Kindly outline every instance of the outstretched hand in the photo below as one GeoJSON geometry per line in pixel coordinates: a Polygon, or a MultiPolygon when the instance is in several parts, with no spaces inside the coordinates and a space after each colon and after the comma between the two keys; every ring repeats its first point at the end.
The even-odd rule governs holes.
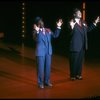
{"type": "Polygon", "coordinates": [[[72,18],[69,22],[69,23],[71,27],[71,29],[73,29],[75,24],[76,24],[76,21],[73,19],[72,18]]]}
{"type": "Polygon", "coordinates": [[[99,21],[100,23],[100,17],[98,16],[95,20],[96,25],[99,21]]]}
{"type": "Polygon", "coordinates": [[[57,23],[56,21],[57,25],[57,27],[61,27],[63,23],[62,19],[59,19],[57,23]]]}
{"type": "Polygon", "coordinates": [[[69,22],[70,25],[75,25],[76,23],[77,22],[73,19],[72,18],[69,22]]]}
{"type": "Polygon", "coordinates": [[[40,28],[35,24],[34,23],[33,28],[38,32],[40,28]]]}

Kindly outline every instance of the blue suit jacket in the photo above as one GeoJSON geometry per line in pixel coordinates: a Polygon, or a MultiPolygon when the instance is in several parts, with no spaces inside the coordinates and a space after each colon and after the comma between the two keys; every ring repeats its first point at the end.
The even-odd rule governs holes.
{"type": "Polygon", "coordinates": [[[91,31],[95,26],[94,24],[91,24],[90,27],[84,26],[86,25],[83,21],[82,23],[82,27],[81,27],[76,23],[72,31],[71,32],[70,46],[70,51],[79,52],[82,48],[83,47],[86,51],[88,49],[88,45],[87,36],[87,32],[91,31]]]}
{"type": "Polygon", "coordinates": [[[46,32],[47,40],[46,42],[44,35],[40,29],[38,34],[35,30],[33,33],[33,36],[36,42],[36,46],[35,55],[38,56],[44,56],[46,52],[48,52],[49,55],[52,55],[52,50],[51,37],[57,38],[59,36],[61,29],[59,29],[57,28],[54,33],[48,29],[45,28],[46,32]],[[47,51],[46,51],[46,50],[47,50],[47,51]]]}

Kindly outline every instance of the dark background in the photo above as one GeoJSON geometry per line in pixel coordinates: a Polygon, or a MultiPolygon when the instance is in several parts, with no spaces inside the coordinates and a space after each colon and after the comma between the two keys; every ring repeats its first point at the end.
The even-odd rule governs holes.
{"type": "MultiPolygon", "coordinates": [[[[26,6],[26,30],[24,42],[25,44],[26,45],[33,48],[35,47],[35,43],[32,37],[32,28],[33,22],[35,17],[38,16],[42,17],[45,23],[45,26],[50,28],[53,32],[55,29],[56,25],[56,21],[58,18],[62,18],[64,23],[63,24],[61,33],[59,37],[60,38],[54,39],[52,40],[53,50],[53,52],[58,54],[61,55],[68,56],[69,37],[69,31],[67,27],[68,22],[71,16],[72,16],[72,12],[74,8],[78,8],[82,9],[82,5],[83,1],[62,1],[64,0],[58,1],[41,1],[43,0],[38,1],[34,1],[28,0],[30,1],[0,1],[0,32],[2,32],[5,34],[4,39],[4,41],[8,42],[13,43],[21,44],[22,40],[22,36],[21,38],[22,32],[21,33],[22,23],[22,2],[24,2],[26,3],[25,8],[26,6]]],[[[100,24],[98,24],[98,26],[92,31],[88,33],[88,36],[89,48],[87,52],[87,55],[90,57],[96,57],[100,58],[100,24]]],[[[95,18],[95,17],[99,15],[100,17],[100,1],[85,1],[86,3],[86,20],[88,24],[89,25],[95,18]]]]}

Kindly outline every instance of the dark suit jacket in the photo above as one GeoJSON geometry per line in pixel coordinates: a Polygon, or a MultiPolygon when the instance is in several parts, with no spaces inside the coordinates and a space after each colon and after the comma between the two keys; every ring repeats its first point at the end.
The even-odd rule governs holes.
{"type": "Polygon", "coordinates": [[[72,31],[71,30],[70,44],[70,51],[79,52],[83,47],[86,51],[88,49],[88,45],[87,36],[87,32],[91,31],[95,26],[94,24],[91,24],[90,27],[86,27],[88,26],[82,21],[82,26],[80,26],[76,23],[72,31]]]}
{"type": "Polygon", "coordinates": [[[61,29],[59,29],[57,28],[54,33],[49,29],[46,29],[45,27],[46,33],[46,38],[47,36],[46,40],[45,37],[41,30],[40,29],[38,34],[35,30],[33,33],[33,36],[36,42],[36,48],[35,55],[38,56],[44,56],[45,54],[45,52],[48,52],[49,55],[52,55],[52,48],[51,41],[51,37],[57,38],[59,36],[61,29]],[[46,51],[46,50],[47,50],[48,51],[46,51]]]}

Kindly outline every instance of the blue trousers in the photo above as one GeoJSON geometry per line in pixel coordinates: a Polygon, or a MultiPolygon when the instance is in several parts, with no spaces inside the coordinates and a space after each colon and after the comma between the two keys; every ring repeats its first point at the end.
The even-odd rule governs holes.
{"type": "Polygon", "coordinates": [[[44,56],[38,56],[36,57],[37,65],[37,70],[38,82],[39,86],[41,84],[45,84],[43,83],[48,84],[50,81],[50,76],[51,62],[51,55],[48,55],[48,54],[44,56]]]}

